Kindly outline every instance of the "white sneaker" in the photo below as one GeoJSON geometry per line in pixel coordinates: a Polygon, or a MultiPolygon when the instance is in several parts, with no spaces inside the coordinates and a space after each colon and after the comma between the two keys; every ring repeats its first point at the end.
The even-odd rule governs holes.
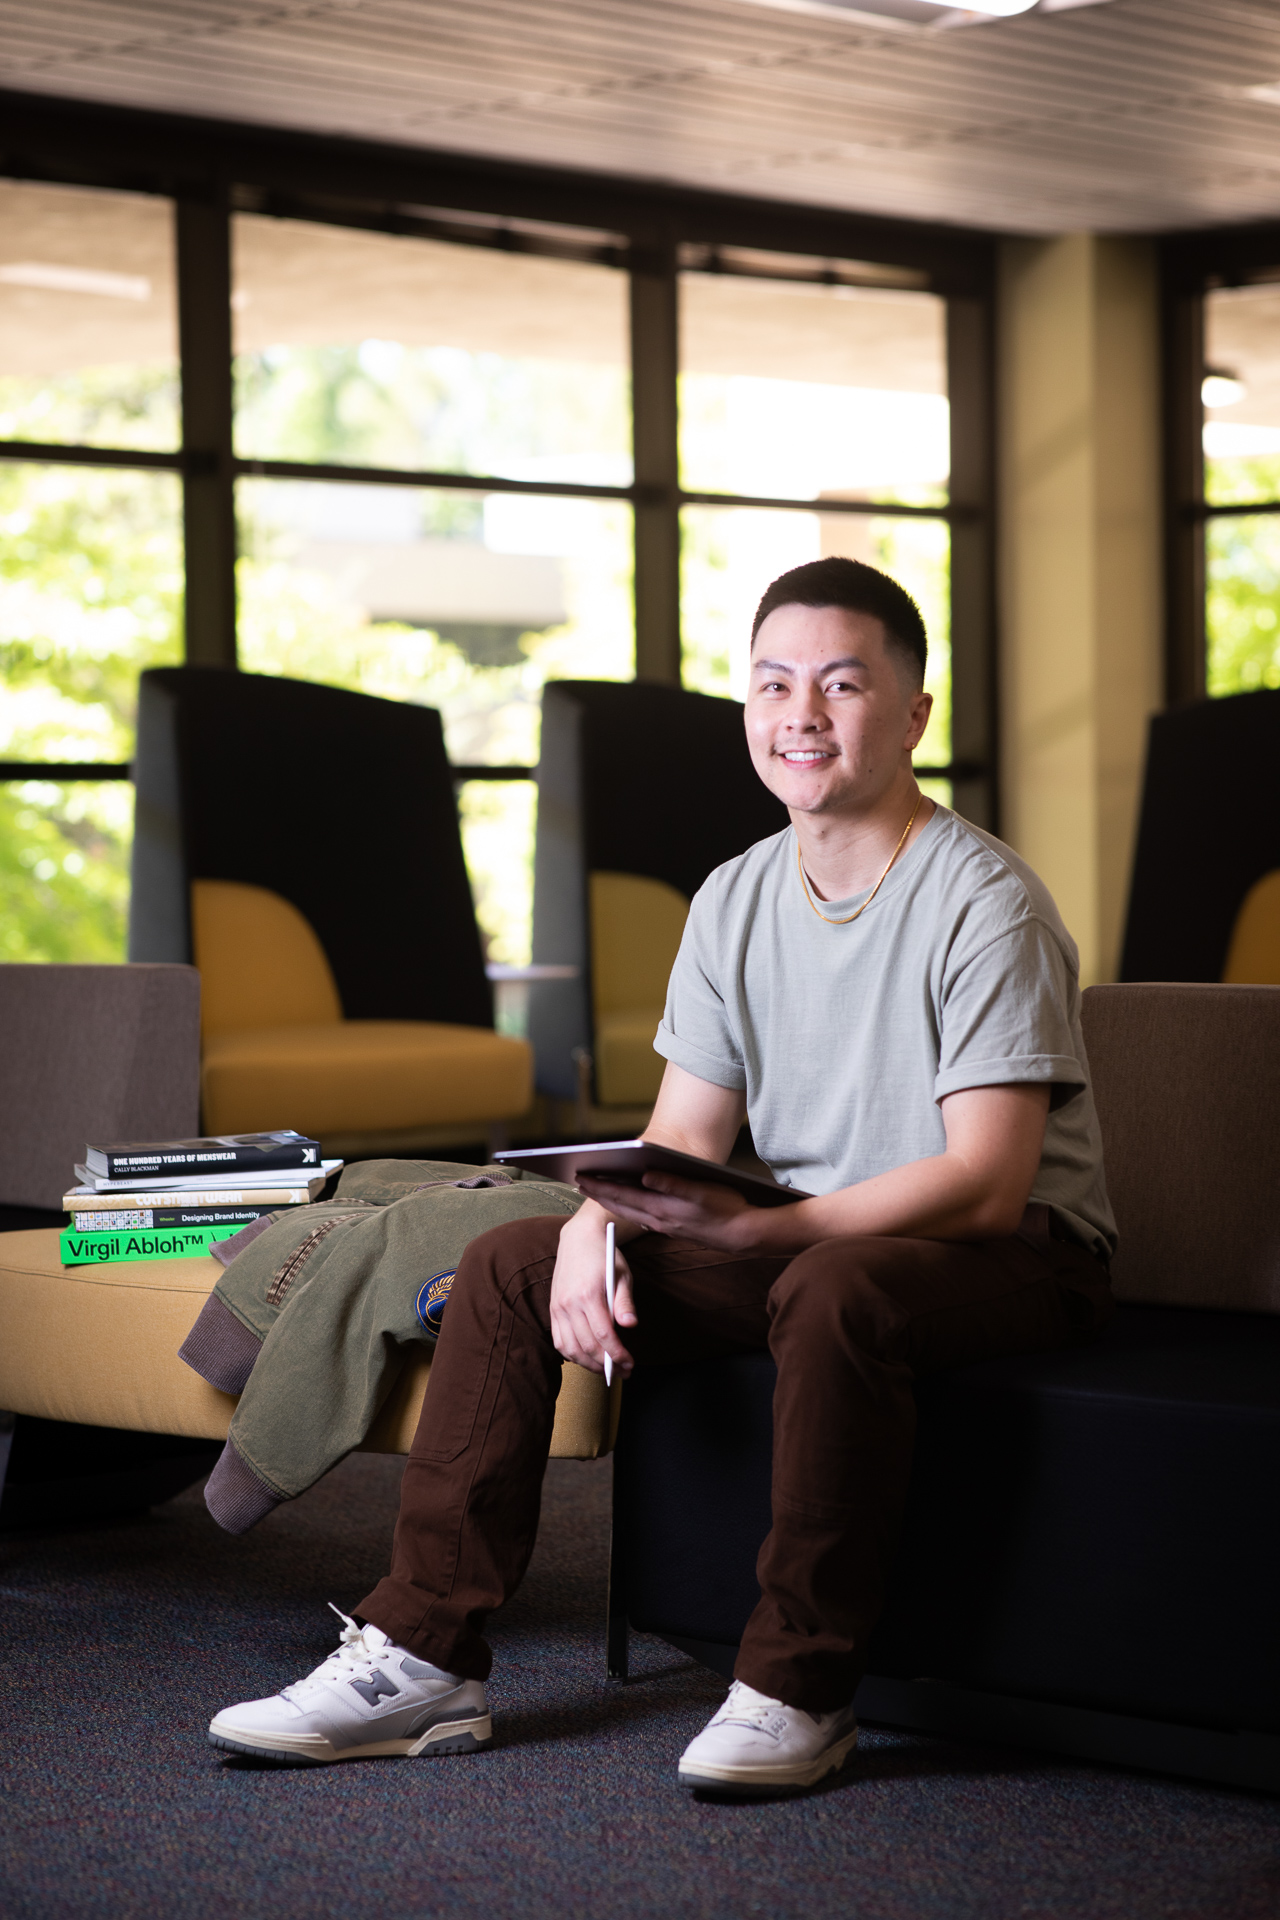
{"type": "Polygon", "coordinates": [[[296,1764],[319,1764],[365,1757],[475,1752],[492,1745],[492,1727],[483,1683],[450,1675],[404,1650],[373,1625],[359,1626],[335,1607],[345,1624],[338,1649],[308,1676],[273,1697],[234,1705],[216,1716],[209,1727],[210,1744],[224,1751],[296,1764]]]}
{"type": "Polygon", "coordinates": [[[791,1707],[735,1680],[723,1705],[687,1748],[678,1766],[681,1785],[741,1792],[810,1787],[843,1764],[857,1741],[857,1726],[852,1706],[819,1715],[791,1707]]]}

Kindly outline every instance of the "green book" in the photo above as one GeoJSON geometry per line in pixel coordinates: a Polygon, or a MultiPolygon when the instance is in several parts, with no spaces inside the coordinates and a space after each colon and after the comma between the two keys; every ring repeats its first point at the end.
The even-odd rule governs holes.
{"type": "Polygon", "coordinates": [[[226,1224],[145,1230],[141,1229],[83,1232],[72,1226],[62,1229],[60,1236],[61,1262],[65,1266],[202,1256],[218,1241],[228,1238],[242,1230],[237,1224],[226,1224]]]}

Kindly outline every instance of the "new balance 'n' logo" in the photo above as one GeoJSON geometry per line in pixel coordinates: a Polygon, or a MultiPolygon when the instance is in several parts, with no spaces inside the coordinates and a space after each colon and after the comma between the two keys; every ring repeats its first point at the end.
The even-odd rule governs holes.
{"type": "Polygon", "coordinates": [[[370,1681],[354,1680],[348,1684],[371,1706],[375,1706],[381,1696],[394,1697],[401,1691],[385,1673],[378,1672],[370,1681]]]}

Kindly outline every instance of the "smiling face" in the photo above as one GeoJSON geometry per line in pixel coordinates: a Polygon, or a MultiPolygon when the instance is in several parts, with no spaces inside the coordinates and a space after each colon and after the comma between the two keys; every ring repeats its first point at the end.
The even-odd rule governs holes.
{"type": "Polygon", "coordinates": [[[887,645],[881,620],[842,608],[789,604],[776,608],[761,625],[753,646],[751,682],[744,717],[753,764],[762,780],[794,814],[871,812],[910,767],[909,755],[924,732],[933,700],[913,683],[910,667],[898,649],[887,645]]]}

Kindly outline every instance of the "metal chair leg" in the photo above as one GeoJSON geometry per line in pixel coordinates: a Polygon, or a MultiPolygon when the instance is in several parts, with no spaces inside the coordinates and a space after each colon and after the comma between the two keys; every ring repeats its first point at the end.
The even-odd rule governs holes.
{"type": "Polygon", "coordinates": [[[629,1628],[623,1561],[622,1530],[615,1492],[611,1536],[606,1631],[606,1678],[625,1682],[628,1676],[629,1628]]]}
{"type": "Polygon", "coordinates": [[[2,1499],[15,1427],[16,1416],[9,1412],[0,1412],[0,1499],[2,1499]]]}

